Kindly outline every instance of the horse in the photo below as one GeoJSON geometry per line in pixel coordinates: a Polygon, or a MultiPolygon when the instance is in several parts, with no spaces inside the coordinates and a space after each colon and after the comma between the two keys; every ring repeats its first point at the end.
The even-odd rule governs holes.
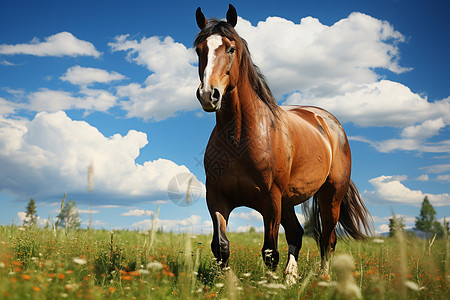
{"type": "Polygon", "coordinates": [[[297,260],[302,244],[303,229],[297,218],[294,207],[312,198],[313,204],[309,211],[315,238],[320,248],[321,258],[319,273],[328,277],[330,255],[334,252],[337,240],[336,226],[339,221],[346,234],[356,239],[364,239],[370,231],[369,214],[350,176],[351,172],[351,153],[346,135],[340,123],[332,114],[320,108],[311,106],[279,106],[260,70],[252,61],[246,41],[240,37],[234,28],[237,23],[237,10],[230,4],[224,21],[213,19],[207,20],[199,7],[196,12],[196,21],[200,30],[195,39],[193,47],[198,55],[198,70],[200,82],[196,95],[205,112],[214,112],[216,121],[204,154],[204,165],[206,176],[206,201],[213,225],[213,236],[210,248],[218,262],[224,267],[228,267],[230,252],[226,229],[231,211],[237,207],[245,206],[257,211],[263,216],[264,230],[264,243],[262,249],[262,259],[273,272],[279,263],[279,253],[277,249],[279,226],[283,225],[288,246],[288,259],[285,270],[286,280],[292,284],[298,279],[297,260]]]}

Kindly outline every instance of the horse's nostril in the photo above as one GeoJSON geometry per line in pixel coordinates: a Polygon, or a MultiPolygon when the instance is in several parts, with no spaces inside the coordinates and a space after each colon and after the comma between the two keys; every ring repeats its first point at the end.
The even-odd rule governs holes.
{"type": "Polygon", "coordinates": [[[215,89],[214,87],[213,92],[211,96],[212,100],[216,102],[220,99],[220,93],[218,89],[216,87],[215,89]]]}

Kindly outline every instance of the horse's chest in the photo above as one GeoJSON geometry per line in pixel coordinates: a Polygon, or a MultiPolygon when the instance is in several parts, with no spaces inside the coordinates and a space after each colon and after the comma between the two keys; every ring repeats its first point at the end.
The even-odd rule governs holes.
{"type": "Polygon", "coordinates": [[[240,144],[238,148],[234,145],[221,143],[223,144],[209,144],[205,153],[204,163],[208,186],[214,186],[215,189],[228,196],[243,198],[256,196],[263,190],[267,188],[273,178],[271,169],[270,154],[260,150],[258,155],[254,154],[249,147],[254,145],[240,144]]]}

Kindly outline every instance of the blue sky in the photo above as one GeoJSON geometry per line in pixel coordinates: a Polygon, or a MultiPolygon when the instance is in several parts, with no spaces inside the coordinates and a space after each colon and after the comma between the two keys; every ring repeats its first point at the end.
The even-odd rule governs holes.
{"type": "MultiPolygon", "coordinates": [[[[0,224],[21,224],[29,197],[35,198],[41,224],[56,217],[63,196],[76,201],[85,227],[89,219],[89,206],[93,226],[100,228],[149,229],[159,205],[158,225],[166,229],[210,233],[211,225],[204,198],[203,152],[215,121],[214,115],[203,112],[195,96],[195,91],[199,81],[196,71],[196,58],[191,46],[198,31],[195,21],[195,9],[200,6],[207,17],[224,17],[229,4],[223,1],[23,1],[1,1],[0,6],[0,198],[2,205],[0,224]],[[185,205],[184,192],[190,179],[193,187],[189,205],[185,205]],[[89,165],[94,170],[88,183],[89,165]]],[[[450,75],[449,1],[382,0],[378,1],[248,1],[234,4],[239,16],[237,30],[247,41],[255,63],[260,66],[280,104],[304,104],[324,107],[340,119],[350,139],[353,161],[352,175],[374,219],[376,232],[385,232],[392,212],[403,217],[408,227],[413,227],[423,197],[427,195],[437,211],[438,220],[450,216],[450,92],[448,82],[450,75]]],[[[240,207],[231,216],[228,230],[245,231],[250,226],[262,230],[260,214],[240,207]]],[[[297,208],[298,216],[302,220],[301,209],[297,208]]]]}

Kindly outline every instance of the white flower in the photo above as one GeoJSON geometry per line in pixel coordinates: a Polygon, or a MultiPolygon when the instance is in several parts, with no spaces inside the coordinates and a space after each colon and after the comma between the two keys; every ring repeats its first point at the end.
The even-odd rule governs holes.
{"type": "Polygon", "coordinates": [[[420,291],[422,289],[419,285],[414,282],[410,281],[408,281],[408,280],[404,282],[404,285],[408,288],[414,291],[420,291]]]}
{"type": "Polygon", "coordinates": [[[163,265],[159,262],[151,262],[149,263],[148,263],[146,267],[148,268],[146,269],[150,269],[154,271],[155,271],[163,269],[163,265]]]}
{"type": "Polygon", "coordinates": [[[84,259],[75,257],[74,259],[73,257],[73,261],[78,264],[81,265],[83,265],[87,263],[88,262],[84,259]]]}

